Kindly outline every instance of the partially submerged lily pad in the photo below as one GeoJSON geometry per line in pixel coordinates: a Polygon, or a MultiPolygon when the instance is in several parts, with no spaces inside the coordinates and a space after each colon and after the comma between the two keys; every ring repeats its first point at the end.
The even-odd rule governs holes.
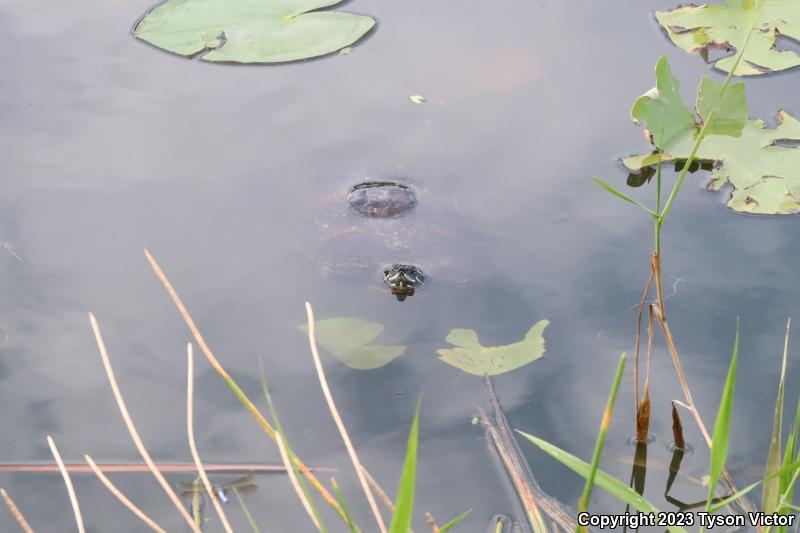
{"type": "Polygon", "coordinates": [[[800,65],[800,55],[790,50],[779,50],[776,46],[776,41],[779,36],[800,40],[800,3],[795,0],[727,0],[721,4],[685,5],[670,11],[655,13],[656,18],[674,44],[690,52],[699,52],[707,56],[710,49],[731,47],[734,53],[716,61],[713,66],[728,73],[734,65],[736,53],[747,43],[744,55],[734,74],[741,76],[758,75],[788,69],[800,65]]]}
{"type": "MultiPolygon", "coordinates": [[[[727,204],[732,210],[749,213],[781,215],[800,213],[800,148],[781,145],[781,141],[800,141],[800,122],[784,111],[778,113],[778,125],[775,129],[766,128],[762,120],[748,120],[743,84],[730,85],[719,106],[719,113],[714,118],[696,155],[699,163],[714,163],[709,188],[716,191],[728,182],[734,188],[727,204]]],[[[661,158],[664,162],[687,160],[695,143],[697,133],[720,94],[720,85],[709,78],[704,78],[699,86],[696,108],[700,116],[697,123],[685,104],[677,93],[677,84],[663,56],[656,68],[657,86],[640,97],[633,106],[632,117],[635,122],[644,122],[654,145],[662,150],[661,158]]],[[[629,170],[636,171],[657,163],[659,154],[648,154],[624,158],[623,163],[629,170]]]]}
{"type": "Polygon", "coordinates": [[[549,323],[549,320],[541,320],[532,327],[522,341],[502,346],[481,346],[476,330],[459,328],[451,330],[445,341],[456,347],[438,349],[439,358],[445,362],[470,374],[479,376],[488,375],[497,375],[516,369],[541,358],[545,350],[545,341],[542,333],[549,323]]]}
{"type": "MultiPolygon", "coordinates": [[[[341,317],[320,320],[315,323],[316,339],[319,345],[342,361],[350,368],[362,370],[380,368],[405,352],[407,346],[399,345],[390,345],[370,344],[370,342],[380,335],[384,328],[382,324],[357,318],[341,317]]],[[[298,328],[307,333],[307,325],[302,325],[298,328]]]]}
{"type": "Polygon", "coordinates": [[[374,27],[375,21],[371,17],[335,11],[314,11],[339,4],[342,0],[167,0],[147,13],[135,27],[134,33],[137,37],[165,50],[181,55],[190,56],[209,50],[201,59],[205,61],[220,61],[246,63],[270,63],[294,61],[333,53],[355,43],[374,27]]]}

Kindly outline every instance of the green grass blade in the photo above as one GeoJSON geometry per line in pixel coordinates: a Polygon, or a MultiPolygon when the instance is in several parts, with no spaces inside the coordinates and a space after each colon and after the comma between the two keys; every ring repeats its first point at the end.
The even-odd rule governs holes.
{"type": "Polygon", "coordinates": [[[788,354],[788,345],[791,321],[787,323],[781,369],[780,378],[774,413],[773,428],[767,462],[765,469],[764,478],[771,478],[764,486],[762,494],[762,511],[769,514],[774,512],[777,507],[781,490],[781,479],[771,475],[780,469],[782,460],[781,453],[782,426],[784,395],[785,377],[788,354]]]}
{"type": "MultiPolygon", "coordinates": [[[[800,398],[796,407],[793,429],[787,437],[786,447],[782,464],[784,466],[794,461],[800,460],[800,456],[797,452],[800,426],[800,398]]],[[[790,483],[792,475],[792,472],[785,472],[781,477],[781,494],[786,493],[790,483]]],[[[792,490],[787,493],[787,501],[791,502],[793,498],[792,490]]]]}
{"type": "Polygon", "coordinates": [[[439,533],[445,533],[457,525],[469,515],[473,511],[470,509],[460,515],[456,517],[439,528],[439,533]]]}
{"type": "MultiPolygon", "coordinates": [[[[599,464],[611,419],[615,401],[625,365],[626,357],[624,352],[620,358],[617,369],[601,422],[588,476],[587,476],[583,494],[579,503],[579,513],[586,512],[595,480],[599,464]]],[[[586,531],[586,526],[576,525],[576,532],[586,531]]]]}
{"type": "Polygon", "coordinates": [[[346,523],[352,533],[361,533],[357,526],[355,524],[352,519],[348,508],[345,502],[339,486],[335,479],[331,477],[331,484],[335,494],[337,500],[343,511],[345,515],[346,523]]]}
{"type": "Polygon", "coordinates": [[[390,533],[407,533],[411,525],[414,499],[416,470],[419,429],[419,421],[420,403],[418,402],[416,411],[408,439],[406,454],[402,473],[395,501],[395,509],[390,528],[390,533]]]}
{"type": "Polygon", "coordinates": [[[713,513],[733,502],[743,497],[748,493],[763,483],[765,483],[788,472],[790,473],[799,467],[800,467],[800,462],[795,462],[784,466],[770,475],[770,476],[756,482],[738,491],[734,494],[718,501],[709,507],[708,512],[713,513]]]}
{"type": "Polygon", "coordinates": [[[268,389],[266,377],[262,363],[259,359],[261,384],[275,427],[276,437],[282,440],[286,453],[289,458],[289,463],[298,481],[298,483],[309,505],[311,511],[322,533],[327,531],[326,527],[323,523],[306,484],[294,461],[295,455],[289,444],[276,410],[273,403],[268,389]]]}
{"type": "Polygon", "coordinates": [[[253,533],[261,533],[256,523],[242,497],[239,490],[234,486],[232,488],[233,492],[242,511],[253,533]]]}
{"type": "Polygon", "coordinates": [[[613,195],[625,201],[641,208],[650,215],[655,218],[657,217],[657,213],[642,204],[634,199],[618,190],[617,189],[596,177],[592,177],[591,179],[600,186],[613,195]]]}
{"type": "MultiPolygon", "coordinates": [[[[653,504],[638,494],[626,484],[603,471],[598,469],[594,481],[595,485],[608,492],[624,503],[641,512],[658,514],[658,510],[653,504]]],[[[590,464],[547,442],[532,435],[516,430],[520,434],[551,456],[584,478],[588,478],[591,470],[590,464]]],[[[679,527],[668,527],[672,533],[686,533],[684,529],[679,527]]]]}
{"type": "Polygon", "coordinates": [[[728,453],[730,430],[730,423],[738,360],[739,344],[739,324],[737,320],[736,334],[732,357],[722,395],[712,435],[711,460],[708,494],[706,508],[710,508],[715,494],[715,490],[728,453]]]}

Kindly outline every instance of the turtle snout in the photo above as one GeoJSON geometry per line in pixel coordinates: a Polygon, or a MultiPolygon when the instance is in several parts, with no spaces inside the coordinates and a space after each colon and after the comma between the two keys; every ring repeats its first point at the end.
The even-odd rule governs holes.
{"type": "Polygon", "coordinates": [[[391,293],[395,295],[398,301],[404,301],[406,297],[411,296],[423,285],[426,279],[424,272],[417,266],[405,264],[392,264],[383,271],[385,285],[389,287],[391,293]]]}

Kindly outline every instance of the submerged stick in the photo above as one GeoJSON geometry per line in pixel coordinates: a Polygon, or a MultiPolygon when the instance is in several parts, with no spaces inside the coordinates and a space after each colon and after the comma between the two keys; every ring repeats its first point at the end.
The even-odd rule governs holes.
{"type": "Polygon", "coordinates": [[[163,476],[156,466],[144,445],[130,416],[114,375],[108,354],[98,324],[94,315],[89,313],[90,321],[110,385],[119,409],[130,435],[139,453],[162,488],[194,533],[202,533],[163,476]]]}
{"type": "Polygon", "coordinates": [[[16,521],[24,533],[35,533],[25,518],[14,502],[4,489],[0,488],[0,495],[9,511],[16,521]]]}
{"type": "Polygon", "coordinates": [[[79,533],[85,533],[85,530],[79,505],[71,479],[68,472],[63,467],[63,461],[52,437],[48,435],[47,438],[47,442],[54,457],[61,470],[61,473],[65,484],[73,511],[77,527],[79,533]]]}
{"type": "Polygon", "coordinates": [[[482,408],[478,408],[479,418],[506,470],[522,503],[531,527],[536,531],[547,531],[542,515],[542,511],[557,525],[565,531],[569,532],[575,530],[575,523],[569,515],[557,501],[547,496],[538,485],[518,448],[507,420],[494,390],[493,384],[489,376],[484,376],[484,384],[491,404],[494,417],[494,422],[482,408]]]}
{"type": "Polygon", "coordinates": [[[369,485],[365,478],[361,464],[351,440],[333,399],[321,362],[316,342],[313,310],[310,303],[305,302],[308,324],[308,336],[310,347],[321,388],[334,420],[355,469],[356,473],[381,533],[386,533],[386,526],[369,485]]]}
{"type": "Polygon", "coordinates": [[[211,501],[226,533],[233,533],[232,529],[225,514],[220,504],[218,495],[212,486],[204,469],[198,452],[194,435],[193,416],[194,357],[191,343],[187,343],[187,413],[186,417],[187,431],[187,438],[193,460],[197,468],[198,474],[211,501]]]}
{"type": "Polygon", "coordinates": [[[163,529],[133,503],[113,484],[92,459],[88,454],[83,457],[104,486],[128,509],[136,516],[142,520],[146,525],[158,533],[167,533],[163,529]]]}
{"type": "MultiPolygon", "coordinates": [[[[255,419],[260,426],[273,441],[277,443],[277,438],[274,429],[222,366],[211,351],[182,301],[169,280],[148,250],[144,249],[144,254],[155,274],[173,301],[198,345],[206,358],[215,370],[226,383],[234,394],[255,419]]],[[[319,481],[310,469],[294,454],[292,460],[297,467],[325,500],[337,513],[343,521],[347,522],[346,515],[332,495],[319,481]]]]}

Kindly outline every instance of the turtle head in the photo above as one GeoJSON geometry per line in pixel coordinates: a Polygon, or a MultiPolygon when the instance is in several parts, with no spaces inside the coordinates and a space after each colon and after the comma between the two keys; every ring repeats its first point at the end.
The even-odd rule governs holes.
{"type": "Polygon", "coordinates": [[[404,301],[407,296],[412,296],[418,288],[422,286],[426,279],[425,275],[421,269],[413,265],[405,264],[393,264],[384,269],[383,275],[385,284],[389,287],[391,293],[400,301],[404,301]]]}

